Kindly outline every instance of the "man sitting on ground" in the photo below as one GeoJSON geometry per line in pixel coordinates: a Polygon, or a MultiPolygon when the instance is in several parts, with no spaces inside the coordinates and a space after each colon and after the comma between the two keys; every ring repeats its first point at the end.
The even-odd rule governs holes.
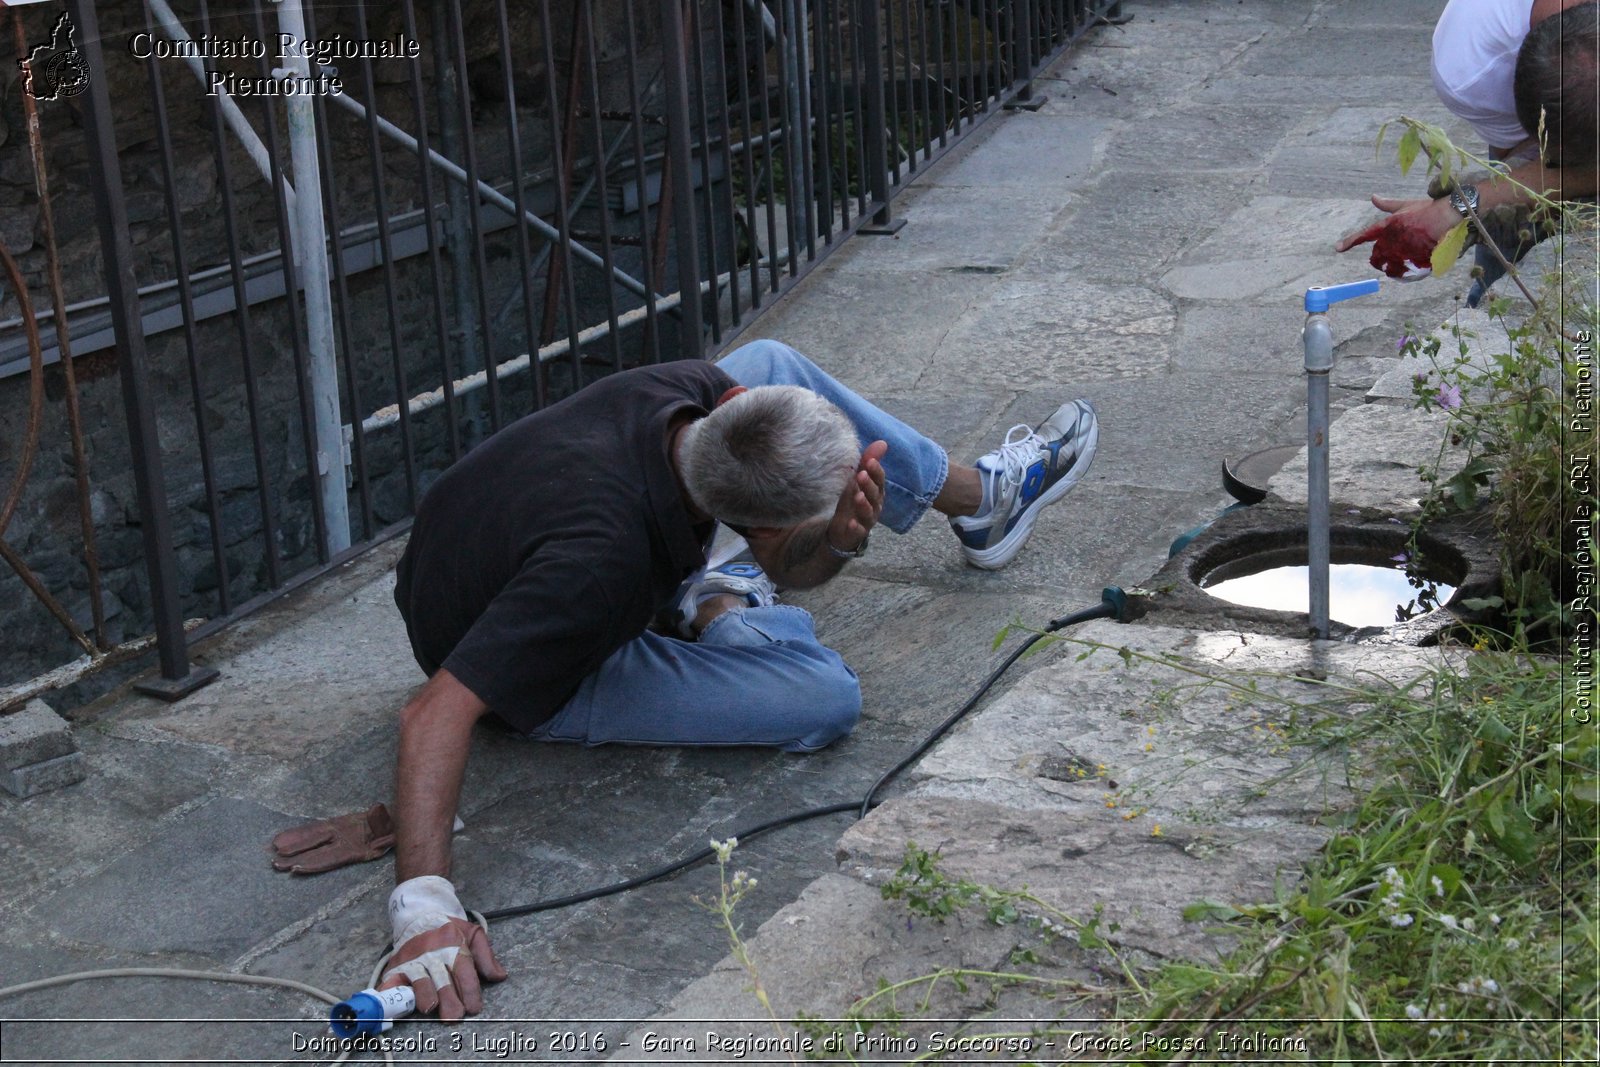
{"type": "MultiPolygon", "coordinates": [[[[397,577],[396,596],[415,655],[431,679],[401,711],[395,786],[396,888],[388,901],[395,949],[381,986],[412,985],[419,1009],[451,1022],[481,1010],[480,981],[505,978],[482,930],[468,921],[450,882],[451,836],[474,723],[487,714],[534,739],[589,744],[762,745],[812,752],[851,732],[862,706],[856,676],[837,653],[818,642],[808,612],[776,601],[775,589],[816,587],[864,552],[876,524],[904,534],[930,507],[947,516],[969,563],[1001,568],[1023,548],[1041,508],[1060,499],[1086,472],[1098,444],[1097,417],[1087,400],[1068,401],[1036,428],[1014,426],[1002,445],[970,466],[957,465],[931,440],[854,394],[787,345],[758,340],[714,364],[691,360],[621,371],[505,428],[446,471],[423,497],[397,577]],[[746,538],[749,557],[706,571],[706,551],[718,520],[746,538]],[[649,629],[664,614],[679,636],[649,629]]],[[[295,870],[301,839],[280,848],[279,869],[295,870]]]]}

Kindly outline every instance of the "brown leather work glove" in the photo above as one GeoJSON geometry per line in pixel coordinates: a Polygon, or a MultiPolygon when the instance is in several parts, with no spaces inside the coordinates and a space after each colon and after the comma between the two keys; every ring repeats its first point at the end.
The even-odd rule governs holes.
{"type": "Polygon", "coordinates": [[[274,869],[295,874],[317,874],[355,863],[377,860],[393,849],[395,838],[393,824],[386,807],[381,802],[365,812],[355,812],[328,819],[312,821],[277,834],[271,841],[274,869]]]}

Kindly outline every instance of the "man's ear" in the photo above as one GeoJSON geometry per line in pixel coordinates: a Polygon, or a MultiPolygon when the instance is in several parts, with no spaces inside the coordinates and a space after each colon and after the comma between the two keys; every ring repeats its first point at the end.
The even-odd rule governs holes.
{"type": "Polygon", "coordinates": [[[735,397],[748,391],[747,387],[740,385],[736,385],[723,393],[719,398],[714,406],[719,407],[723,404],[731,400],[735,397]]]}

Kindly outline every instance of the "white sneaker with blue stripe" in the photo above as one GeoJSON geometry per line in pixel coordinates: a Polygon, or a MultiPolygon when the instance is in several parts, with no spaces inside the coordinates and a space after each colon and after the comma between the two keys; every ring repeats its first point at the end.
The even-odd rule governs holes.
{"type": "Polygon", "coordinates": [[[694,625],[701,603],[707,596],[730,595],[743,598],[749,607],[769,606],[777,601],[776,587],[759,565],[749,558],[736,558],[704,571],[686,581],[680,591],[673,616],[677,631],[684,637],[693,640],[697,635],[694,625]]]}
{"type": "Polygon", "coordinates": [[[1087,399],[1068,401],[1035,429],[1024,424],[1012,427],[1001,447],[977,460],[975,465],[985,479],[984,506],[978,515],[950,517],[950,523],[970,564],[985,569],[999,569],[1011,561],[1027,541],[1040,509],[1061,499],[1081,478],[1093,461],[1098,439],[1098,423],[1094,408],[1087,399]]]}

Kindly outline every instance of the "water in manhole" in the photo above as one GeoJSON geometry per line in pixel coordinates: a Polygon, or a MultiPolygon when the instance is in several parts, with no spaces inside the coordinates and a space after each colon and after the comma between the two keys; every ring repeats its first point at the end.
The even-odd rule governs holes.
{"type": "MultiPolygon", "coordinates": [[[[1409,577],[1406,571],[1397,567],[1350,563],[1330,564],[1330,618],[1354,627],[1387,626],[1432,609],[1446,602],[1454,592],[1454,587],[1440,582],[1409,577]]],[[[1206,593],[1242,606],[1301,613],[1309,612],[1308,565],[1277,566],[1240,575],[1237,565],[1209,574],[1203,586],[1206,593]]]]}

